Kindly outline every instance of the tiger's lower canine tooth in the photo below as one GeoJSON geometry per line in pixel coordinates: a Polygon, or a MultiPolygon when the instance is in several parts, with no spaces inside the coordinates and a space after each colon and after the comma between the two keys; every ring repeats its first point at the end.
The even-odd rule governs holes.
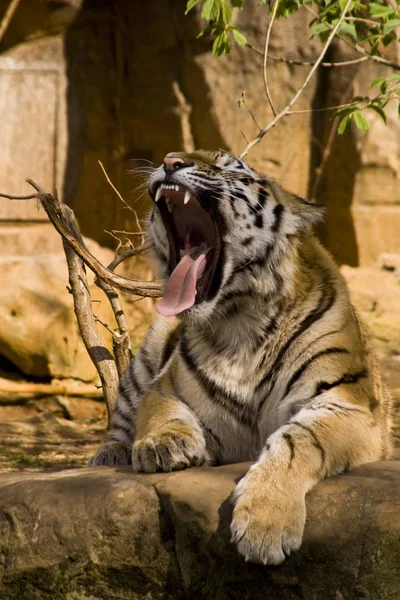
{"type": "Polygon", "coordinates": [[[190,193],[187,189],[185,192],[184,201],[185,206],[189,201],[190,199],[190,193]]]}
{"type": "Polygon", "coordinates": [[[162,194],[162,186],[160,185],[157,190],[155,198],[155,202],[158,202],[162,194]]]}

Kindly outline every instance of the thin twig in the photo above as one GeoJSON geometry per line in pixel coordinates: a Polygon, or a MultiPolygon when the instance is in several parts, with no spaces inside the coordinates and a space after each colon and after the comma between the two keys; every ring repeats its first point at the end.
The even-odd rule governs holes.
{"type": "Polygon", "coordinates": [[[0,23],[0,43],[2,39],[16,10],[19,4],[20,0],[11,0],[7,9],[0,23]]]}
{"type": "MultiPolygon", "coordinates": [[[[246,102],[246,91],[243,91],[240,98],[238,102],[238,106],[240,107],[243,105],[245,106],[251,117],[258,130],[261,131],[261,128],[256,119],[252,111],[248,106],[246,102]]],[[[246,141],[247,144],[248,142],[247,140],[242,131],[242,134],[246,141]]]]}
{"type": "MultiPolygon", "coordinates": [[[[338,33],[336,35],[348,45],[367,58],[385,65],[390,67],[396,70],[400,70],[400,64],[391,61],[387,59],[376,54],[373,55],[369,53],[357,43],[352,42],[345,36],[338,33]]],[[[332,25],[326,21],[308,5],[304,4],[305,8],[316,18],[322,23],[324,23],[332,32],[334,28],[332,25]]]]}
{"type": "Polygon", "coordinates": [[[24,196],[17,196],[0,193],[0,197],[3,197],[7,199],[14,200],[22,200],[33,199],[37,199],[37,194],[33,194],[24,196]]]}
{"type": "Polygon", "coordinates": [[[263,62],[263,75],[265,92],[270,106],[272,111],[273,115],[276,116],[276,111],[274,107],[268,84],[267,63],[269,46],[269,42],[273,24],[275,19],[280,0],[275,0],[275,1],[271,18],[269,20],[266,38],[263,62]]]}
{"type": "Polygon", "coordinates": [[[279,120],[284,117],[303,92],[323,59],[333,39],[340,27],[351,4],[352,0],[348,0],[339,19],[331,32],[319,57],[310,71],[303,84],[284,109],[278,114],[274,118],[266,127],[261,130],[258,134],[247,146],[240,156],[241,158],[245,156],[253,146],[260,142],[267,132],[276,125],[279,120]]]}
{"type": "MultiPolygon", "coordinates": [[[[136,236],[142,236],[144,235],[143,231],[137,232],[130,232],[122,230],[113,230],[115,229],[111,230],[111,234],[112,235],[116,238],[115,234],[120,234],[136,236]]],[[[110,233],[110,232],[106,232],[109,233],[110,233]]]]}
{"type": "MultiPolygon", "coordinates": [[[[365,56],[345,61],[337,62],[321,62],[319,66],[329,68],[336,68],[345,67],[364,62],[371,59],[371,56],[365,56]]],[[[282,57],[279,57],[274,55],[268,54],[268,59],[282,62],[298,66],[314,66],[315,62],[304,61],[282,57]]],[[[255,52],[260,55],[264,56],[264,52],[250,44],[246,44],[246,48],[247,47],[255,52]]]]}
{"type": "Polygon", "coordinates": [[[144,242],[143,235],[143,231],[141,226],[139,220],[138,216],[136,212],[124,199],[120,193],[111,181],[101,161],[99,159],[98,162],[106,178],[106,179],[112,188],[125,206],[127,208],[133,212],[135,216],[136,223],[138,228],[141,233],[142,237],[142,243],[144,242]]]}
{"type": "Polygon", "coordinates": [[[113,330],[108,324],[98,317],[98,315],[94,314],[95,321],[102,325],[112,336],[113,338],[115,334],[115,330],[113,330]]]}
{"type": "Polygon", "coordinates": [[[100,263],[88,250],[84,244],[76,239],[76,234],[72,233],[70,227],[70,219],[74,220],[73,211],[64,204],[57,202],[53,196],[44,192],[36,183],[31,180],[27,180],[38,192],[37,197],[41,203],[49,218],[59,233],[75,251],[87,266],[99,277],[111,285],[128,293],[141,296],[156,297],[160,297],[161,286],[154,282],[138,281],[126,278],[115,274],[100,263]]]}

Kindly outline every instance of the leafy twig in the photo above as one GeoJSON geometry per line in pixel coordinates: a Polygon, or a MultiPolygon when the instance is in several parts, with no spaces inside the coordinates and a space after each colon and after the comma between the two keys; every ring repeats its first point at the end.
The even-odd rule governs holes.
{"type": "MultiPolygon", "coordinates": [[[[329,68],[338,68],[345,67],[364,62],[369,60],[373,57],[367,56],[361,57],[345,61],[337,62],[321,62],[319,66],[329,68]]],[[[284,62],[290,64],[298,66],[314,66],[315,62],[297,60],[283,57],[279,57],[268,53],[268,59],[276,61],[284,62]]],[[[264,56],[264,52],[255,47],[251,44],[247,43],[246,46],[258,54],[264,56]]]]}
{"type": "Polygon", "coordinates": [[[277,114],[271,122],[264,128],[257,135],[247,146],[240,156],[244,157],[254,145],[260,142],[267,132],[276,125],[279,120],[286,116],[290,109],[300,96],[308,84],[324,57],[332,41],[340,27],[353,0],[347,0],[346,4],[336,24],[330,34],[319,57],[310,71],[307,77],[302,85],[287,105],[281,112],[277,114]]]}

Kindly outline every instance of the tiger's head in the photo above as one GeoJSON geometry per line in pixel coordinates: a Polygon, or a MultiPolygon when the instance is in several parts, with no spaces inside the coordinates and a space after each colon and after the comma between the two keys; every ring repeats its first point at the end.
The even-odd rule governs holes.
{"type": "Polygon", "coordinates": [[[242,160],[224,151],[210,151],[200,150],[191,153],[175,152],[167,154],[161,166],[153,171],[149,181],[149,192],[154,204],[149,223],[148,236],[157,274],[165,283],[164,296],[156,306],[157,311],[164,316],[187,315],[196,320],[208,319],[225,296],[256,288],[267,294],[271,282],[263,275],[274,268],[300,235],[323,216],[324,207],[306,201],[286,191],[274,180],[253,170],[242,160]]]}

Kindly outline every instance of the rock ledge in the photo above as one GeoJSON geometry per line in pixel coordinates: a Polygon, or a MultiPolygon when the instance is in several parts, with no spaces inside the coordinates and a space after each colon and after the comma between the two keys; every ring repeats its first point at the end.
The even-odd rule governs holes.
{"type": "Polygon", "coordinates": [[[247,463],[211,468],[200,468],[169,474],[145,475],[133,474],[129,468],[77,469],[54,473],[10,473],[0,475],[0,600],[134,600],[143,598],[154,600],[206,599],[299,600],[394,600],[400,598],[400,461],[389,461],[362,466],[350,473],[321,482],[308,496],[308,514],[303,547],[281,566],[268,568],[244,563],[229,542],[229,525],[231,508],[228,498],[237,481],[249,467],[247,463]]]}

